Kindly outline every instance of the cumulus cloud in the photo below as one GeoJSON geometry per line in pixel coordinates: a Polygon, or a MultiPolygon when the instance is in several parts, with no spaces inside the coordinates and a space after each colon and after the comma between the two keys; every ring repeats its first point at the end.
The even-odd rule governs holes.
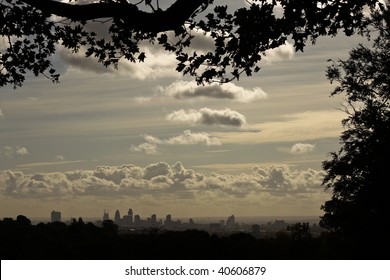
{"type": "Polygon", "coordinates": [[[27,149],[28,148],[22,147],[17,147],[16,150],[16,154],[19,155],[27,155],[29,153],[27,149]]]}
{"type": "Polygon", "coordinates": [[[268,63],[271,63],[279,61],[287,60],[293,58],[293,57],[295,53],[294,48],[292,44],[288,42],[285,42],[287,43],[276,48],[265,51],[265,57],[263,57],[264,61],[268,63]]]}
{"type": "Polygon", "coordinates": [[[303,154],[311,152],[315,149],[315,145],[311,144],[299,143],[297,143],[293,145],[290,150],[290,153],[295,154],[303,154]]]}
{"type": "Polygon", "coordinates": [[[160,87],[159,91],[164,93],[165,95],[173,97],[177,99],[196,98],[203,97],[221,99],[228,99],[240,102],[246,103],[264,99],[268,96],[261,88],[257,87],[251,89],[247,89],[238,86],[233,83],[221,84],[223,85],[217,84],[197,85],[195,81],[177,81],[166,87],[160,87]]]}
{"type": "Polygon", "coordinates": [[[186,123],[191,124],[216,125],[241,126],[246,124],[246,118],[241,114],[228,108],[224,110],[215,110],[207,108],[203,108],[199,110],[189,110],[187,111],[183,110],[179,110],[167,115],[166,119],[170,121],[186,123]]]}
{"type": "Polygon", "coordinates": [[[300,171],[293,171],[285,166],[274,166],[269,168],[255,167],[250,175],[244,173],[237,175],[213,173],[209,175],[198,173],[193,170],[185,168],[180,161],[172,165],[165,162],[160,162],[141,167],[129,164],[118,166],[100,166],[93,170],[80,170],[65,172],[27,174],[17,171],[6,171],[0,173],[0,191],[2,195],[23,198],[35,197],[40,199],[53,198],[69,199],[76,196],[86,196],[112,198],[129,196],[133,197],[151,196],[156,198],[164,196],[184,197],[195,199],[211,199],[222,200],[232,198],[248,199],[263,194],[274,196],[302,195],[322,192],[321,183],[325,172],[311,169],[300,171]]]}
{"type": "Polygon", "coordinates": [[[207,145],[205,146],[221,145],[221,144],[218,138],[210,136],[208,133],[202,132],[193,132],[190,130],[185,130],[182,134],[165,139],[160,139],[154,136],[150,135],[144,135],[145,143],[140,144],[137,146],[133,145],[130,147],[130,151],[135,152],[143,152],[147,154],[155,154],[160,153],[159,146],[164,145],[207,145]]]}
{"type": "Polygon", "coordinates": [[[315,191],[316,187],[321,185],[323,178],[325,174],[324,171],[321,171],[310,169],[302,171],[291,171],[288,166],[272,166],[266,169],[260,167],[256,167],[252,170],[257,174],[259,178],[259,182],[267,189],[272,190],[276,193],[283,193],[284,191],[293,192],[310,192],[315,191]]]}
{"type": "Polygon", "coordinates": [[[8,146],[4,146],[2,150],[1,149],[0,154],[4,155],[6,157],[11,158],[15,155],[23,156],[29,154],[28,149],[25,147],[20,147],[18,146],[14,148],[15,147],[8,146]]]}
{"type": "Polygon", "coordinates": [[[194,132],[194,133],[189,130],[186,130],[180,135],[164,140],[164,143],[171,145],[198,145],[198,144],[210,146],[215,145],[221,145],[221,144],[218,138],[210,136],[208,133],[200,132],[194,132]]]}

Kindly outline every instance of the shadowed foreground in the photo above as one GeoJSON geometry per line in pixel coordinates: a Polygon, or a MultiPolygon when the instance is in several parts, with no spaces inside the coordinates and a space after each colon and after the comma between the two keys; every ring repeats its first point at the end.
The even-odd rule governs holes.
{"type": "Polygon", "coordinates": [[[389,240],[381,241],[372,237],[365,240],[355,240],[342,238],[330,233],[324,233],[320,236],[315,238],[305,232],[282,232],[273,238],[256,238],[250,234],[240,233],[224,236],[213,235],[206,232],[197,230],[177,231],[168,231],[150,230],[140,233],[129,233],[119,234],[117,226],[111,222],[105,223],[100,228],[92,223],[85,223],[80,220],[68,225],[60,222],[32,225],[29,219],[24,216],[18,216],[16,220],[5,218],[0,222],[0,253],[1,259],[67,259],[77,260],[88,259],[203,259],[343,259],[389,259],[389,240]]]}

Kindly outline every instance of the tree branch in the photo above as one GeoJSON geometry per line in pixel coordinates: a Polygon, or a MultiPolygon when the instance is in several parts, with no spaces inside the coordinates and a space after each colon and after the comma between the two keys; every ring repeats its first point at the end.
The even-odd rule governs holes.
{"type": "Polygon", "coordinates": [[[54,0],[20,0],[31,6],[40,10],[44,13],[50,15],[55,15],[78,21],[83,21],[101,18],[120,18],[125,20],[130,29],[145,32],[161,32],[171,30],[175,30],[184,24],[199,7],[210,2],[210,0],[178,0],[164,11],[159,10],[155,12],[150,13],[139,10],[137,6],[132,4],[117,3],[113,2],[103,3],[94,3],[81,5],[58,2],[54,0]]]}

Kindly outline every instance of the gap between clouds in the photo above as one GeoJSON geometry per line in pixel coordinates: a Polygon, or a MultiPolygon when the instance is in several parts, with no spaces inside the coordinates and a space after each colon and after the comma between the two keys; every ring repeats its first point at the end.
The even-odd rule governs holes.
{"type": "Polygon", "coordinates": [[[278,120],[261,123],[255,123],[249,127],[255,131],[257,130],[260,132],[247,132],[243,131],[231,132],[216,132],[212,135],[221,139],[221,144],[247,143],[258,144],[262,143],[283,142],[295,142],[310,141],[325,138],[334,138],[339,137],[343,130],[342,121],[345,117],[345,113],[335,110],[323,110],[321,111],[309,111],[280,116],[278,120]]]}

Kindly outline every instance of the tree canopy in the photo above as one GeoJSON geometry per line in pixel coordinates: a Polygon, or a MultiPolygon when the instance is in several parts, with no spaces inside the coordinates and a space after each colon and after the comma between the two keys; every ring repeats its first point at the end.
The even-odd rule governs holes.
{"type": "Polygon", "coordinates": [[[336,62],[327,69],[327,76],[330,81],[338,83],[332,95],[345,94],[346,98],[345,112],[349,115],[342,121],[345,129],[340,138],[341,148],[338,152],[330,154],[331,158],[322,164],[327,174],[324,180],[324,186],[333,192],[332,198],[321,207],[325,213],[321,221],[321,225],[333,231],[351,236],[367,238],[370,234],[381,240],[388,240],[388,234],[390,227],[388,220],[390,213],[390,189],[388,183],[388,169],[390,165],[390,74],[390,13],[388,9],[383,9],[373,14],[373,34],[377,34],[372,48],[360,45],[353,49],[350,53],[349,59],[336,62]]]}
{"type": "Polygon", "coordinates": [[[147,58],[140,43],[160,44],[167,52],[174,53],[178,62],[176,70],[192,77],[200,84],[217,81],[223,83],[239,78],[243,74],[249,76],[260,70],[259,64],[265,51],[285,44],[288,40],[293,42],[296,51],[303,51],[308,42],[314,43],[319,36],[333,36],[342,31],[348,36],[357,32],[362,33],[369,22],[363,10],[381,5],[379,0],[357,0],[353,1],[341,0],[303,0],[257,0],[247,1],[248,5],[233,11],[221,1],[207,0],[165,0],[108,0],[92,1],[86,0],[63,2],[52,0],[0,0],[0,35],[3,39],[0,43],[0,86],[10,84],[15,87],[22,86],[27,73],[31,72],[36,76],[43,75],[55,82],[59,81],[59,74],[53,66],[51,59],[59,45],[75,52],[84,51],[87,57],[94,57],[105,66],[118,67],[119,60],[124,59],[134,62],[142,62],[147,58]],[[204,52],[194,51],[190,47],[195,36],[207,36],[213,38],[214,48],[204,52]],[[108,34],[102,35],[92,27],[98,22],[108,26],[108,34]]]}

